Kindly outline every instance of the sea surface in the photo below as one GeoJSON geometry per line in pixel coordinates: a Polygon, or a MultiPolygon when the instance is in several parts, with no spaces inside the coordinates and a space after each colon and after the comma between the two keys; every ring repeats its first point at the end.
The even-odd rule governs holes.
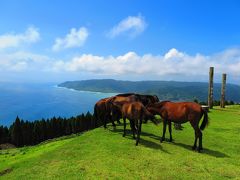
{"type": "Polygon", "coordinates": [[[112,93],[106,93],[94,92],[78,91],[70,89],[57,87],[57,85],[52,83],[44,84],[38,84],[4,83],[0,83],[0,125],[8,126],[12,124],[15,120],[18,115],[20,119],[32,121],[44,118],[50,118],[54,116],[58,117],[59,116],[69,118],[67,117],[76,116],[82,113],[91,112],[92,114],[94,105],[99,99],[111,96],[116,94],[112,93]]]}

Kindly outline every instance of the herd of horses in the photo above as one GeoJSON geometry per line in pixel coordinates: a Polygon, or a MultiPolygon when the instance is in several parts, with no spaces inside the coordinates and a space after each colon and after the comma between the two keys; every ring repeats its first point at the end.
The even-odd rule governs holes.
{"type": "Polygon", "coordinates": [[[163,121],[163,133],[160,142],[163,142],[165,139],[165,135],[167,124],[169,131],[170,137],[169,141],[172,142],[172,130],[171,123],[185,123],[189,121],[195,132],[195,137],[194,144],[192,148],[193,150],[197,149],[199,153],[202,149],[202,132],[208,123],[208,115],[207,111],[198,104],[193,102],[181,102],[159,101],[159,98],[155,95],[144,95],[133,93],[127,93],[123,94],[118,94],[118,95],[102,99],[97,102],[94,107],[94,114],[95,118],[99,121],[103,121],[104,127],[105,129],[107,122],[111,122],[115,128],[115,122],[116,120],[119,124],[122,117],[124,124],[123,136],[127,135],[126,134],[126,119],[130,120],[130,126],[133,134],[133,138],[136,139],[136,145],[138,145],[140,139],[141,129],[143,121],[151,120],[155,124],[159,124],[155,117],[155,115],[160,115],[163,121]],[[199,128],[199,122],[203,116],[203,120],[199,128]],[[197,140],[199,140],[198,147],[197,146],[197,140]],[[134,137],[136,133],[137,137],[134,137]]]}

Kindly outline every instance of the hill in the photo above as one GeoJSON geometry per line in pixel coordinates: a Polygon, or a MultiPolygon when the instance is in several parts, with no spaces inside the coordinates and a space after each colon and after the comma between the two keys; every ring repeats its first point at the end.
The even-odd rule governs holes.
{"type": "MultiPolygon", "coordinates": [[[[208,92],[208,83],[200,82],[187,82],[165,81],[124,81],[108,79],[102,79],[98,80],[91,80],[73,81],[69,81],[62,83],[57,86],[64,87],[84,91],[90,91],[112,93],[122,93],[131,92],[152,94],[156,94],[162,100],[175,100],[179,101],[186,100],[191,101],[197,99],[200,101],[206,101],[208,92]]],[[[240,86],[232,84],[226,84],[226,100],[236,102],[240,102],[240,86]]],[[[220,100],[221,84],[215,82],[214,87],[214,99],[220,100]]]]}
{"type": "MultiPolygon", "coordinates": [[[[130,132],[128,132],[126,137],[122,137],[123,126],[119,124],[115,130],[109,125],[106,130],[102,127],[77,135],[67,136],[42,143],[36,146],[5,150],[0,150],[0,179],[101,179],[203,179],[219,179],[240,178],[240,146],[239,141],[240,123],[239,118],[240,110],[240,106],[230,106],[225,109],[216,108],[209,113],[210,119],[210,124],[203,132],[203,147],[205,148],[201,154],[191,150],[194,138],[194,133],[192,128],[188,123],[184,124],[184,131],[179,131],[173,130],[174,143],[165,142],[160,144],[159,139],[162,132],[162,124],[155,126],[151,123],[143,124],[141,139],[137,148],[130,132]]],[[[130,129],[128,124],[127,129],[130,129]]],[[[166,137],[169,137],[167,132],[166,137]]]]}

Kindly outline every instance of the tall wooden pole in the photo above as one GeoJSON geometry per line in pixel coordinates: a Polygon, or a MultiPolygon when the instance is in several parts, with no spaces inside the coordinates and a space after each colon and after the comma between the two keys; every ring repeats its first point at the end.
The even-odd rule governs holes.
{"type": "Polygon", "coordinates": [[[209,81],[208,96],[208,105],[211,110],[213,107],[213,79],[214,71],[214,67],[210,67],[209,74],[209,81]]]}
{"type": "Polygon", "coordinates": [[[223,108],[225,108],[225,97],[226,83],[226,74],[222,74],[222,79],[221,94],[220,107],[223,108]]]}

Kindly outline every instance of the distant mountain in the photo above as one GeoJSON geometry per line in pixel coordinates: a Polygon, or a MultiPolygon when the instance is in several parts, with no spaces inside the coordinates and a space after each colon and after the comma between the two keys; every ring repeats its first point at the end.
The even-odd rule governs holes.
{"type": "MultiPolygon", "coordinates": [[[[131,92],[151,94],[156,94],[162,100],[174,100],[181,101],[185,100],[192,101],[193,99],[197,99],[200,101],[207,101],[208,87],[208,83],[202,82],[188,82],[166,81],[125,81],[109,79],[95,79],[91,80],[69,81],[62,83],[57,86],[64,87],[84,91],[89,91],[111,93],[122,93],[131,92]]],[[[226,100],[231,100],[235,102],[240,102],[240,86],[232,84],[226,84],[226,100]]],[[[219,101],[221,92],[221,83],[214,83],[214,99],[219,101]]]]}

